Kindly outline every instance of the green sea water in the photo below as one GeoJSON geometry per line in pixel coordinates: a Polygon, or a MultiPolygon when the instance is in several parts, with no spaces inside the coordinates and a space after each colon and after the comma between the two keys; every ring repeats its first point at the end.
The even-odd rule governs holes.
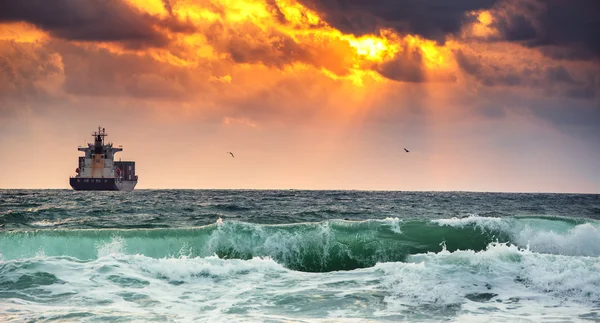
{"type": "Polygon", "coordinates": [[[138,190],[131,192],[78,192],[67,190],[0,190],[0,321],[121,322],[424,322],[600,322],[600,195],[427,192],[171,190],[138,190]]]}

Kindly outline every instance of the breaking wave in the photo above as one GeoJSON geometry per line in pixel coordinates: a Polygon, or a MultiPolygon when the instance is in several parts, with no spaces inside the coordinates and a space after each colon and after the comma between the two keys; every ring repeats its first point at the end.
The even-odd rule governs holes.
{"type": "Polygon", "coordinates": [[[493,243],[503,243],[509,247],[536,253],[575,256],[600,256],[600,226],[597,221],[546,217],[501,218],[470,216],[471,217],[430,220],[404,220],[395,219],[356,221],[333,220],[316,223],[301,223],[282,225],[264,225],[232,221],[191,228],[145,229],[117,229],[43,230],[0,232],[0,260],[23,259],[42,256],[52,257],[59,256],[73,257],[82,260],[93,260],[109,255],[139,255],[157,259],[186,257],[191,258],[216,256],[222,259],[234,259],[247,260],[259,257],[267,257],[288,269],[309,272],[324,272],[372,267],[379,263],[412,261],[414,255],[444,252],[464,251],[475,252],[486,251],[493,243]]]}

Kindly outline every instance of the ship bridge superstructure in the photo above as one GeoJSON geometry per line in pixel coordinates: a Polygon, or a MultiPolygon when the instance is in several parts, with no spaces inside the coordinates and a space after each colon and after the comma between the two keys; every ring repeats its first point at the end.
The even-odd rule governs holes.
{"type": "Polygon", "coordinates": [[[96,178],[115,178],[119,175],[114,162],[115,154],[118,152],[123,151],[123,148],[113,147],[112,143],[104,142],[107,136],[106,129],[98,127],[98,131],[91,134],[94,138],[94,143],[88,143],[88,147],[78,147],[77,150],[85,152],[84,156],[79,157],[79,166],[77,170],[77,177],[96,178]]]}

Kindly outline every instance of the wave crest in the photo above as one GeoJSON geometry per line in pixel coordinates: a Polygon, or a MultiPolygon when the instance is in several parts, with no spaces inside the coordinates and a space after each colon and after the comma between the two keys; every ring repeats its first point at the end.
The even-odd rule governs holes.
{"type": "Polygon", "coordinates": [[[391,262],[404,262],[411,255],[469,250],[473,252],[486,250],[490,244],[496,242],[513,244],[536,252],[569,255],[600,256],[600,228],[596,222],[585,223],[556,218],[489,218],[473,216],[459,219],[425,220],[400,220],[392,218],[381,220],[353,221],[335,220],[316,223],[301,223],[285,225],[263,225],[232,221],[197,228],[116,230],[112,229],[90,230],[51,230],[0,232],[0,254],[5,260],[27,258],[42,254],[46,256],[69,256],[84,260],[95,259],[112,254],[142,255],[153,258],[192,257],[209,257],[215,255],[224,259],[252,259],[256,257],[267,257],[290,269],[309,272],[321,272],[371,267],[378,263],[391,262]]]}

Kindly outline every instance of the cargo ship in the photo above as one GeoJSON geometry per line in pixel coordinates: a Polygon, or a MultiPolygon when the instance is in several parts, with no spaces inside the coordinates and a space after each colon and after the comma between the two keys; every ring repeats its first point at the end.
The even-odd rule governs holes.
{"type": "Polygon", "coordinates": [[[135,170],[135,161],[114,161],[115,153],[123,151],[122,146],[114,147],[112,143],[106,143],[104,139],[108,136],[104,128],[98,127],[98,131],[93,133],[94,143],[88,143],[87,147],[78,147],[78,150],[84,152],[85,156],[80,156],[78,166],[76,169],[77,176],[70,178],[70,185],[74,190],[111,191],[132,191],[136,186],[138,179],[135,170]]]}

